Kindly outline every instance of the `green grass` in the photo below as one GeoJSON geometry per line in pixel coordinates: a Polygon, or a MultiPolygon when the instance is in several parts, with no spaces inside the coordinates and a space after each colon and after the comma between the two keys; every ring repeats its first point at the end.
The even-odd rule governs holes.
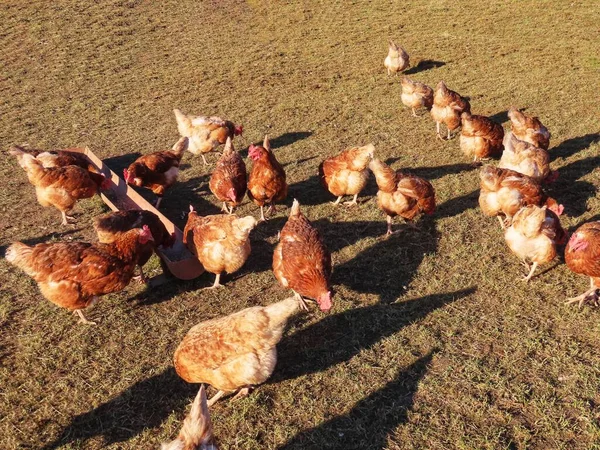
{"type": "MultiPolygon", "coordinates": [[[[436,140],[430,117],[413,118],[401,105],[399,78],[387,78],[383,65],[389,37],[407,48],[414,66],[411,77],[434,86],[439,80],[471,99],[473,111],[503,120],[511,104],[539,116],[552,132],[552,166],[561,176],[549,191],[567,208],[561,223],[570,229],[600,216],[598,166],[600,162],[597,19],[600,6],[594,1],[430,2],[297,2],[235,1],[175,2],[110,1],[99,4],[65,1],[47,3],[6,2],[0,7],[2,74],[0,148],[23,142],[42,149],[89,145],[98,156],[108,158],[169,148],[178,138],[172,108],[191,113],[220,115],[244,124],[245,135],[234,144],[242,150],[268,133],[290,181],[290,199],[297,197],[333,252],[335,304],[329,316],[316,311],[293,320],[279,347],[279,362],[271,380],[239,403],[219,402],[211,411],[221,449],[392,449],[419,448],[442,449],[588,449],[600,442],[600,363],[598,310],[563,306],[564,298],[581,292],[589,281],[571,273],[560,259],[548,265],[527,286],[520,281],[524,269],[507,249],[496,220],[484,217],[477,208],[478,176],[460,152],[457,140],[446,143],[436,140]],[[316,178],[318,163],[348,146],[374,142],[378,157],[433,181],[438,196],[438,212],[420,222],[421,231],[408,230],[385,241],[385,216],[377,209],[372,182],[355,209],[334,208],[316,178]],[[427,69],[426,59],[443,63],[427,69]]],[[[172,353],[189,328],[200,321],[287,297],[270,272],[272,251],[288,210],[280,209],[278,216],[252,232],[252,257],[238,274],[225,277],[226,289],[204,292],[199,289],[212,283],[212,274],[190,282],[173,282],[149,293],[134,283],[121,293],[107,296],[86,315],[99,326],[81,326],[66,312],[45,300],[32,280],[0,259],[0,326],[2,331],[0,421],[1,448],[122,449],[158,448],[160,442],[175,437],[197,389],[179,379],[172,368],[172,353]]],[[[57,210],[40,208],[22,171],[11,157],[0,158],[0,247],[14,241],[93,240],[92,218],[106,209],[99,199],[79,202],[77,226],[62,228],[57,210]]],[[[216,203],[207,188],[208,172],[199,159],[187,153],[179,183],[164,197],[164,212],[180,225],[190,202],[203,213],[215,212],[216,203]]],[[[257,207],[245,202],[239,213],[257,215],[257,207]]],[[[129,157],[108,160],[118,169],[129,157]]],[[[150,272],[160,273],[159,263],[152,259],[150,272]]]]}

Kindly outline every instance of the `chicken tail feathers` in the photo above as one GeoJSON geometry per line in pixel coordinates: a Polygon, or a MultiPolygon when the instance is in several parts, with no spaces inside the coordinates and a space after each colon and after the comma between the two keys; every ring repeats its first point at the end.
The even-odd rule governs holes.
{"type": "Polygon", "coordinates": [[[33,248],[21,242],[16,242],[7,248],[5,256],[6,260],[10,263],[21,269],[31,276],[30,263],[31,263],[30,259],[33,248]]]}
{"type": "Polygon", "coordinates": [[[290,211],[290,217],[294,216],[298,216],[300,213],[300,205],[297,199],[294,199],[292,207],[290,211]]]}
{"type": "Polygon", "coordinates": [[[177,123],[179,133],[183,136],[191,136],[192,128],[192,123],[189,117],[184,114],[178,109],[174,109],[173,112],[174,112],[177,123]]]}

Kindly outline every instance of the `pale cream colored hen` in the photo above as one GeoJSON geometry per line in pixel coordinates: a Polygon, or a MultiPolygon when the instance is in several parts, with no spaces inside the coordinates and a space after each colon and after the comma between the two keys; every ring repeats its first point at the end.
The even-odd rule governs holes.
{"type": "Polygon", "coordinates": [[[274,370],[277,360],[276,344],[280,341],[287,322],[300,308],[300,301],[293,297],[270,305],[251,307],[225,317],[208,320],[191,328],[178,347],[174,355],[174,367],[179,376],[189,383],[208,383],[220,391],[208,403],[209,407],[224,395],[230,392],[238,392],[234,399],[248,395],[252,387],[263,383],[268,379],[274,370]]]}

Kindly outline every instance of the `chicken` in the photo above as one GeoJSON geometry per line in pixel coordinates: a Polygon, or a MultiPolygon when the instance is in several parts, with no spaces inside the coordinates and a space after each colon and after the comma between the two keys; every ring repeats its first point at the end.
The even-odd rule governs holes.
{"type": "Polygon", "coordinates": [[[174,109],[177,124],[180,135],[190,139],[188,150],[195,155],[201,155],[205,165],[207,165],[205,154],[216,150],[220,145],[225,144],[228,137],[232,138],[243,133],[243,126],[236,126],[233,122],[216,117],[184,115],[179,109],[174,109]]]}
{"type": "Polygon", "coordinates": [[[252,387],[264,383],[274,371],[277,359],[276,345],[281,339],[288,320],[299,310],[300,304],[296,297],[292,297],[267,306],[256,306],[245,309],[230,315],[202,322],[191,328],[177,348],[174,355],[174,364],[177,374],[186,381],[192,383],[208,383],[220,391],[207,403],[211,406],[224,395],[230,392],[237,392],[234,400],[248,395],[252,387]]]}
{"type": "Polygon", "coordinates": [[[415,110],[418,108],[425,108],[429,110],[432,108],[433,102],[433,89],[423,83],[417,81],[413,81],[406,76],[402,78],[401,83],[402,89],[401,100],[404,105],[412,109],[412,116],[418,117],[415,110]]]}
{"type": "Polygon", "coordinates": [[[190,412],[183,422],[183,425],[178,437],[169,443],[163,443],[160,450],[219,450],[214,442],[212,425],[208,408],[206,393],[204,386],[202,384],[192,405],[190,412]]]}
{"type": "Polygon", "coordinates": [[[440,124],[443,123],[447,126],[447,139],[451,139],[451,132],[457,129],[461,124],[461,114],[464,112],[470,112],[470,104],[468,100],[457,93],[448,89],[443,81],[440,81],[437,86],[434,95],[432,108],[430,112],[432,117],[436,122],[437,132],[438,137],[442,139],[440,135],[440,124]]]}
{"type": "Polygon", "coordinates": [[[37,282],[43,296],[56,305],[71,310],[80,316],[80,322],[91,323],[84,316],[81,310],[96,303],[100,296],[122,290],[129,284],[140,256],[145,248],[152,245],[153,235],[147,225],[122,234],[113,242],[109,244],[100,243],[94,244],[80,242],[62,243],[42,243],[32,247],[20,242],[15,242],[7,249],[6,256],[7,261],[20,268],[37,282]]]}
{"type": "Polygon", "coordinates": [[[512,217],[523,207],[529,205],[546,206],[557,215],[560,216],[564,210],[563,205],[559,205],[556,200],[548,196],[537,181],[527,176],[509,169],[502,169],[487,165],[480,170],[481,188],[479,199],[479,204],[484,214],[488,216],[497,216],[503,229],[512,222],[512,217]],[[502,220],[501,215],[506,216],[506,221],[502,220]]]}
{"type": "Polygon", "coordinates": [[[265,221],[264,210],[264,206],[268,204],[269,208],[268,212],[275,211],[275,202],[279,202],[285,200],[287,196],[288,188],[285,171],[276,159],[272,151],[268,137],[266,135],[262,147],[251,144],[248,151],[248,155],[253,161],[253,165],[250,171],[248,183],[248,197],[261,208],[261,221],[265,221]]]}
{"type": "Polygon", "coordinates": [[[67,225],[69,220],[75,219],[67,214],[74,206],[77,200],[93,197],[100,190],[109,189],[110,181],[102,174],[95,173],[75,165],[69,165],[62,167],[44,167],[42,161],[30,154],[15,150],[10,153],[16,156],[19,164],[26,172],[30,183],[35,187],[38,203],[44,207],[53,206],[61,212],[62,218],[62,225],[67,225]]]}
{"type": "Polygon", "coordinates": [[[306,310],[307,307],[303,297],[315,300],[322,311],[329,311],[332,306],[330,280],[332,269],[331,256],[318,231],[302,213],[298,201],[294,200],[288,220],[280,232],[278,245],[275,249],[273,257],[273,273],[283,287],[292,289],[296,297],[306,310]]]}
{"type": "Polygon", "coordinates": [[[338,205],[344,195],[354,195],[353,201],[344,203],[349,206],[357,204],[357,197],[367,184],[369,174],[368,165],[374,154],[375,149],[372,143],[362,147],[355,147],[345,150],[339,155],[326,159],[319,167],[319,175],[322,183],[329,192],[338,197],[334,204],[338,205]]]}
{"type": "Polygon", "coordinates": [[[10,148],[9,153],[16,156],[25,153],[30,154],[40,161],[41,161],[44,168],[59,167],[64,167],[70,165],[74,165],[95,173],[99,173],[97,168],[90,162],[86,156],[78,152],[70,151],[70,149],[60,150],[50,150],[50,151],[35,149],[30,149],[16,145],[10,148]]]}
{"type": "Polygon", "coordinates": [[[504,150],[499,163],[499,167],[513,170],[531,177],[539,181],[552,182],[558,177],[558,171],[550,171],[550,158],[549,153],[545,150],[534,146],[524,141],[520,141],[510,132],[504,136],[504,150]]]}
{"type": "Polygon", "coordinates": [[[222,210],[231,214],[234,207],[240,205],[245,195],[247,187],[247,176],[245,163],[239,153],[235,151],[230,137],[228,137],[223,153],[216,166],[210,178],[209,186],[211,191],[223,205],[222,210]]]}
{"type": "Polygon", "coordinates": [[[552,261],[557,254],[556,247],[565,242],[567,234],[561,226],[558,216],[545,206],[541,208],[535,205],[529,205],[519,210],[513,218],[512,225],[506,229],[505,234],[506,243],[513,253],[520,258],[529,271],[528,275],[523,278],[527,283],[532,277],[538,265],[552,261]],[[533,263],[530,267],[529,261],[533,263]]]}
{"type": "Polygon", "coordinates": [[[140,187],[147,187],[158,197],[155,206],[158,210],[165,191],[176,182],[179,171],[180,162],[184,152],[188,146],[189,142],[188,138],[182,136],[170,151],[160,151],[141,156],[123,171],[125,181],[130,184],[140,187]]]}
{"type": "Polygon", "coordinates": [[[536,147],[548,150],[551,135],[546,127],[541,122],[538,117],[530,117],[519,111],[518,109],[511,107],[508,112],[508,116],[511,121],[511,131],[518,139],[529,143],[536,147]]]}
{"type": "Polygon", "coordinates": [[[375,176],[378,187],[377,199],[379,207],[383,210],[387,217],[387,235],[392,235],[392,218],[398,215],[411,223],[419,213],[432,214],[435,210],[435,192],[431,183],[426,180],[416,176],[393,170],[378,159],[373,159],[369,166],[375,176]]]}
{"type": "Polygon", "coordinates": [[[169,234],[166,228],[157,215],[150,211],[142,210],[127,210],[108,213],[97,217],[94,221],[94,227],[100,243],[112,243],[122,234],[136,228],[141,228],[146,224],[151,231],[153,238],[152,245],[142,249],[138,258],[138,263],[140,275],[135,278],[142,282],[148,281],[143,272],[143,267],[151,257],[153,252],[158,246],[171,247],[175,241],[175,234],[169,234]]]}
{"type": "Polygon", "coordinates": [[[410,66],[408,53],[401,47],[396,44],[390,40],[388,50],[388,54],[384,61],[384,65],[387,70],[387,75],[395,74],[406,69],[410,66]]]}
{"type": "Polygon", "coordinates": [[[567,299],[567,304],[578,302],[580,307],[587,302],[591,302],[597,306],[599,301],[598,290],[600,283],[600,221],[594,221],[582,225],[572,235],[565,249],[565,261],[568,267],[572,272],[590,277],[590,289],[579,296],[567,299]]]}
{"type": "Polygon", "coordinates": [[[484,116],[476,115],[472,115],[468,112],[463,112],[461,116],[461,124],[460,145],[461,149],[466,156],[474,158],[474,162],[501,154],[503,146],[504,129],[501,125],[484,116]]]}
{"type": "Polygon", "coordinates": [[[184,242],[190,247],[193,242],[193,251],[206,270],[216,275],[215,283],[209,288],[216,288],[221,286],[220,279],[222,272],[233,273],[240,269],[247,259],[251,251],[249,236],[250,231],[256,226],[257,222],[255,218],[251,216],[240,218],[234,215],[213,215],[201,217],[191,207],[184,233],[184,242]]]}

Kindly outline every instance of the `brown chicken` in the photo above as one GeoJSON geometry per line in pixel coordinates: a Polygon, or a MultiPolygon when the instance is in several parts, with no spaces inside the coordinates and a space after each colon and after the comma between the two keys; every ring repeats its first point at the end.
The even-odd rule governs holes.
{"type": "Polygon", "coordinates": [[[235,399],[247,396],[253,386],[264,383],[273,372],[277,361],[276,345],[281,339],[288,320],[300,309],[299,299],[293,297],[267,306],[254,306],[224,317],[209,320],[198,324],[190,329],[176,350],[174,356],[174,364],[177,374],[186,381],[192,383],[208,383],[220,391],[207,403],[211,406],[226,393],[237,392],[235,399]]]}
{"type": "Polygon", "coordinates": [[[78,152],[70,151],[70,149],[60,150],[48,150],[30,149],[16,145],[10,148],[9,153],[16,156],[23,153],[27,153],[30,154],[40,161],[41,161],[44,168],[57,167],[63,167],[71,165],[75,165],[94,173],[99,173],[96,167],[88,160],[86,156],[78,152]]]}
{"type": "Polygon", "coordinates": [[[401,100],[404,105],[412,109],[412,115],[417,118],[416,109],[421,108],[431,109],[433,104],[433,89],[423,83],[417,81],[413,81],[406,76],[402,78],[401,83],[402,89],[401,100]]]}
{"type": "Polygon", "coordinates": [[[245,195],[247,187],[247,176],[245,163],[239,153],[235,151],[230,137],[228,137],[223,153],[216,166],[210,178],[209,186],[211,191],[223,205],[222,210],[231,214],[234,207],[240,205],[245,195]]]}
{"type": "Polygon", "coordinates": [[[140,255],[145,248],[150,245],[153,237],[149,227],[145,226],[141,229],[134,229],[122,234],[111,244],[94,244],[78,242],[64,243],[42,243],[31,247],[20,242],[15,242],[7,249],[6,256],[7,261],[20,268],[37,282],[42,294],[55,305],[71,310],[80,316],[80,322],[91,323],[85,319],[82,310],[96,303],[101,295],[120,291],[128,285],[132,277],[140,255]]]}
{"type": "Polygon", "coordinates": [[[447,140],[451,139],[451,132],[457,129],[461,124],[461,114],[464,112],[470,112],[470,104],[468,100],[457,93],[448,89],[442,80],[438,84],[434,93],[433,105],[430,112],[432,117],[436,122],[437,136],[443,139],[440,134],[440,124],[443,123],[447,126],[447,140]]]}
{"type": "Polygon", "coordinates": [[[188,150],[195,155],[201,155],[205,165],[208,165],[204,154],[214,151],[221,145],[225,144],[228,137],[232,138],[243,133],[243,126],[236,126],[233,122],[214,116],[211,117],[186,115],[176,108],[174,111],[180,135],[189,138],[190,142],[188,150]]]}
{"type": "Polygon", "coordinates": [[[141,156],[135,161],[123,172],[125,181],[129,184],[139,187],[145,187],[149,189],[158,197],[155,206],[157,209],[159,207],[166,190],[176,182],[179,171],[180,163],[184,152],[188,146],[189,141],[187,137],[182,137],[173,147],[171,151],[160,151],[141,156]]]}
{"type": "Polygon", "coordinates": [[[372,143],[362,147],[355,147],[345,150],[339,155],[326,159],[319,167],[319,173],[320,179],[323,185],[329,192],[338,197],[334,204],[338,205],[344,195],[354,195],[353,201],[344,203],[349,206],[357,204],[357,197],[367,184],[369,173],[368,165],[373,157],[375,148],[372,143]]]}
{"type": "Polygon", "coordinates": [[[407,52],[401,47],[396,44],[390,39],[388,49],[388,54],[384,61],[384,66],[387,70],[387,75],[396,74],[410,67],[409,56],[407,52]]]}
{"type": "Polygon", "coordinates": [[[461,149],[466,156],[474,158],[474,162],[502,154],[504,131],[503,127],[499,124],[484,116],[476,115],[472,115],[468,112],[463,112],[461,116],[461,124],[460,145],[461,149]]]}
{"type": "Polygon", "coordinates": [[[529,117],[514,107],[511,107],[508,112],[508,116],[511,121],[511,131],[518,139],[529,143],[536,147],[548,150],[551,135],[546,127],[541,122],[538,117],[529,117]]]}
{"type": "Polygon", "coordinates": [[[288,190],[285,171],[276,159],[272,151],[268,137],[266,135],[262,146],[250,145],[248,152],[248,156],[253,160],[253,165],[250,172],[248,183],[248,197],[261,208],[261,221],[265,221],[264,210],[264,205],[269,205],[268,213],[276,211],[275,202],[280,202],[286,199],[288,190]]]}
{"type": "Polygon", "coordinates": [[[561,226],[558,216],[545,206],[541,208],[535,205],[530,205],[519,210],[513,219],[512,225],[505,230],[505,240],[512,252],[520,258],[529,271],[528,275],[523,278],[527,283],[532,277],[538,265],[552,261],[557,254],[556,247],[565,242],[567,235],[561,226]]]}
{"type": "Polygon", "coordinates": [[[275,249],[273,257],[273,273],[283,287],[292,289],[294,293],[305,309],[308,309],[303,297],[315,300],[322,311],[327,312],[332,308],[330,280],[332,269],[331,256],[318,231],[302,213],[298,201],[294,200],[288,220],[282,229],[279,236],[279,243],[275,249]]]}
{"type": "Polygon", "coordinates": [[[529,143],[518,139],[510,132],[504,136],[504,150],[498,167],[510,169],[529,176],[539,181],[543,181],[548,183],[554,181],[558,176],[558,171],[550,171],[550,157],[548,152],[542,148],[536,147],[529,143]]]}
{"type": "Polygon", "coordinates": [[[503,229],[512,222],[512,217],[523,207],[528,205],[545,206],[560,217],[564,209],[563,205],[559,205],[556,200],[548,196],[543,190],[540,183],[530,177],[508,169],[497,168],[487,165],[480,170],[481,188],[479,199],[479,204],[484,214],[491,217],[497,216],[503,229]],[[499,216],[505,215],[505,221],[499,216]]]}
{"type": "Polygon", "coordinates": [[[598,290],[600,285],[600,221],[594,221],[582,225],[574,232],[566,246],[565,253],[565,261],[570,270],[575,273],[585,275],[590,278],[590,288],[585,292],[579,296],[567,299],[567,304],[578,302],[580,308],[585,302],[590,302],[597,306],[599,302],[598,290]]]}
{"type": "Polygon", "coordinates": [[[95,173],[75,165],[69,165],[62,167],[44,167],[42,161],[30,154],[15,150],[10,153],[15,155],[20,165],[26,172],[30,183],[36,188],[36,194],[39,204],[45,207],[53,206],[61,212],[63,225],[67,225],[69,220],[75,219],[67,214],[74,206],[77,200],[93,197],[100,190],[109,189],[110,181],[102,174],[95,173]]]}
{"type": "Polygon", "coordinates": [[[378,159],[373,159],[369,166],[376,178],[376,181],[379,189],[377,194],[378,204],[387,216],[387,235],[392,235],[392,218],[398,215],[411,223],[419,213],[432,214],[435,210],[435,192],[431,183],[424,179],[399,171],[395,171],[378,159]]]}
{"type": "Polygon", "coordinates": [[[192,405],[190,412],[183,422],[183,425],[178,437],[174,440],[168,443],[163,443],[160,450],[219,450],[214,441],[212,425],[208,408],[205,386],[202,384],[192,405]]]}
{"type": "Polygon", "coordinates": [[[142,210],[127,210],[108,213],[97,217],[94,221],[94,227],[100,243],[111,243],[118,239],[118,237],[132,229],[141,228],[146,224],[151,231],[153,238],[152,246],[147,246],[141,250],[138,259],[138,263],[140,275],[133,278],[143,282],[147,281],[143,271],[143,267],[150,258],[158,246],[171,247],[175,241],[175,235],[169,233],[157,215],[150,211],[142,210]]]}
{"type": "Polygon", "coordinates": [[[249,236],[250,231],[256,226],[257,222],[255,218],[251,216],[240,218],[234,215],[213,215],[201,217],[191,207],[184,233],[184,243],[193,248],[192,252],[196,255],[206,270],[216,275],[215,283],[209,288],[216,288],[221,286],[220,281],[221,273],[226,272],[230,274],[235,272],[241,268],[247,259],[251,251],[249,236]]]}

